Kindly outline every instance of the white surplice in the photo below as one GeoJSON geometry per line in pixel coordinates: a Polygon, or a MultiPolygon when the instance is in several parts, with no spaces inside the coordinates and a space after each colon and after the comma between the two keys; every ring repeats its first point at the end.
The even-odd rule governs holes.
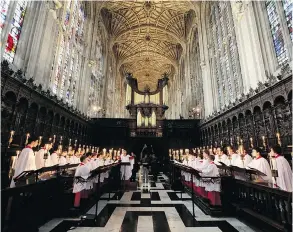
{"type": "MultiPolygon", "coordinates": [[[[35,158],[36,169],[39,169],[45,166],[44,154],[47,153],[47,150],[43,148],[41,148],[37,153],[36,151],[35,158]]],[[[49,155],[48,158],[50,158],[49,155]]]]}
{"type": "Polygon", "coordinates": [[[62,156],[61,156],[59,160],[59,166],[62,166],[67,164],[68,163],[66,157],[62,156]]]}
{"type": "Polygon", "coordinates": [[[248,169],[251,168],[258,170],[263,173],[267,175],[265,176],[258,176],[262,179],[269,182],[272,182],[272,174],[269,163],[268,162],[265,158],[261,157],[253,159],[247,167],[248,169]]]}
{"type": "Polygon", "coordinates": [[[227,155],[227,158],[224,163],[228,166],[232,165],[235,166],[236,166],[237,158],[238,160],[239,156],[238,154],[231,154],[229,158],[227,155]]]}
{"type": "MultiPolygon", "coordinates": [[[[80,163],[80,164],[76,169],[75,176],[81,177],[86,180],[89,177],[90,171],[89,165],[83,164],[85,163],[80,163]]],[[[81,192],[82,190],[87,189],[87,182],[77,182],[79,183],[74,183],[73,189],[73,193],[81,192]]]]}
{"type": "MultiPolygon", "coordinates": [[[[208,182],[202,182],[201,186],[205,187],[205,190],[210,192],[213,191],[219,192],[221,191],[221,187],[220,183],[217,179],[213,179],[208,178],[204,179],[208,182]]],[[[219,175],[218,167],[213,163],[215,162],[212,162],[208,163],[207,167],[203,169],[202,170],[201,176],[204,177],[218,177],[219,175]]]]}
{"type": "Polygon", "coordinates": [[[282,156],[276,156],[275,161],[276,159],[276,164],[278,173],[278,177],[276,177],[276,182],[277,186],[281,189],[285,191],[292,192],[292,171],[290,166],[287,160],[282,156]]]}
{"type": "Polygon", "coordinates": [[[36,170],[35,160],[35,156],[33,150],[28,145],[27,147],[23,149],[19,155],[19,156],[15,165],[15,170],[14,175],[12,179],[10,187],[15,187],[15,183],[13,179],[14,178],[16,177],[24,171],[36,170]]]}
{"type": "Polygon", "coordinates": [[[236,166],[242,168],[246,168],[253,159],[252,158],[250,155],[246,154],[243,159],[243,161],[241,156],[239,156],[236,160],[234,166],[236,166]]]}
{"type": "MultiPolygon", "coordinates": [[[[131,178],[132,174],[132,170],[131,165],[121,165],[121,179],[128,180],[131,178]]],[[[124,163],[130,162],[130,155],[121,155],[121,163],[122,163],[126,162],[124,163]]]]}
{"type": "Polygon", "coordinates": [[[230,163],[226,154],[222,154],[221,156],[217,155],[215,155],[215,158],[214,163],[217,165],[222,165],[218,162],[221,162],[227,165],[229,165],[229,163],[230,163]]]}
{"type": "Polygon", "coordinates": [[[53,166],[59,164],[59,158],[57,153],[55,152],[54,151],[51,155],[50,160],[51,158],[51,165],[53,166]]]}

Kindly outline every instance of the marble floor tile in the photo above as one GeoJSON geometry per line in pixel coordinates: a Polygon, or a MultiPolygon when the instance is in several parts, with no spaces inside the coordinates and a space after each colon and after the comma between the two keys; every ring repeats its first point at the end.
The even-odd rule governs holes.
{"type": "MultiPolygon", "coordinates": [[[[256,232],[238,219],[232,217],[218,218],[207,215],[199,208],[191,203],[190,196],[186,193],[182,193],[182,201],[181,198],[181,192],[170,190],[166,182],[168,182],[167,176],[161,173],[158,177],[158,182],[154,183],[150,174],[143,179],[142,173],[138,173],[139,185],[136,191],[122,192],[119,196],[119,200],[115,199],[107,200],[109,195],[107,193],[103,195],[98,205],[98,225],[91,227],[78,227],[71,231],[76,232],[165,232],[228,232],[232,231],[247,232],[256,232]],[[193,205],[194,209],[195,218],[192,217],[193,205]]],[[[52,220],[40,227],[40,232],[48,232],[64,221],[64,218],[52,220]]],[[[88,212],[88,214],[95,214],[95,204],[88,212]]],[[[79,218],[68,218],[65,220],[79,220],[79,218]]],[[[112,198],[116,195],[111,192],[110,197],[112,198]]]]}
{"type": "Polygon", "coordinates": [[[153,220],[152,216],[139,216],[138,219],[137,229],[138,231],[142,231],[148,229],[148,231],[153,231],[154,229],[153,224],[153,220]]]}
{"type": "Polygon", "coordinates": [[[150,198],[150,193],[143,193],[142,195],[141,193],[141,198],[150,198]]]}

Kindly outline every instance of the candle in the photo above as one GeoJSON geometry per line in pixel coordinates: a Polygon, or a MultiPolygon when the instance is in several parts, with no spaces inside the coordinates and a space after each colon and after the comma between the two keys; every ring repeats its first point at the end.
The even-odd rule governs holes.
{"type": "Polygon", "coordinates": [[[262,136],[263,144],[264,148],[266,146],[265,141],[265,136],[262,136]]]}
{"type": "Polygon", "coordinates": [[[27,132],[26,137],[25,145],[27,145],[28,141],[28,139],[30,136],[29,132],[28,134],[27,132]]]}
{"type": "Polygon", "coordinates": [[[53,143],[55,143],[56,135],[53,135],[53,143]]]}
{"type": "Polygon", "coordinates": [[[9,148],[11,143],[13,140],[13,136],[15,132],[16,131],[11,130],[10,135],[9,141],[8,144],[8,148],[9,148]]]}
{"type": "Polygon", "coordinates": [[[278,146],[279,145],[281,145],[280,133],[278,133],[280,132],[276,133],[277,139],[278,146]]]}
{"type": "Polygon", "coordinates": [[[39,141],[38,145],[40,146],[42,140],[42,136],[39,136],[39,141]]]}

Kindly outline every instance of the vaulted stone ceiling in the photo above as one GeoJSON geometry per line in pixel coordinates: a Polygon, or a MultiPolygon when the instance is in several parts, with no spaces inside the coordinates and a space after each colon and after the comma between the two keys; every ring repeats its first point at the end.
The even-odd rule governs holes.
{"type": "Polygon", "coordinates": [[[185,50],[185,46],[186,38],[195,19],[194,5],[189,1],[108,1],[102,3],[101,12],[102,19],[110,37],[111,45],[114,54],[118,62],[118,67],[122,77],[126,72],[131,72],[138,81],[139,87],[142,90],[147,83],[153,91],[156,88],[158,79],[165,73],[169,74],[171,78],[178,67],[179,61],[185,50]]]}

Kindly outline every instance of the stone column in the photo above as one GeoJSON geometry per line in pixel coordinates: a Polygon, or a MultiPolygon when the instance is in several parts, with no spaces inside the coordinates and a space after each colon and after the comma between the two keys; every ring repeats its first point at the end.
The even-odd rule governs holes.
{"type": "Polygon", "coordinates": [[[209,61],[208,44],[206,22],[207,18],[206,17],[206,12],[204,9],[203,12],[198,29],[199,41],[199,50],[201,59],[201,63],[200,64],[201,68],[200,70],[202,74],[203,91],[204,97],[204,105],[205,111],[203,117],[206,117],[213,113],[214,107],[214,102],[213,102],[216,97],[213,91],[214,89],[212,85],[212,74],[210,65],[208,61],[209,61]]]}
{"type": "Polygon", "coordinates": [[[50,11],[46,2],[36,2],[36,3],[33,9],[31,9],[31,16],[29,20],[31,25],[30,26],[30,30],[27,29],[26,33],[24,38],[19,38],[23,39],[21,44],[19,44],[20,46],[22,57],[16,57],[15,62],[18,65],[23,67],[27,77],[34,77],[35,82],[38,84],[41,82],[40,77],[35,76],[35,70],[37,66],[37,63],[40,57],[40,51],[44,38],[44,32],[45,26],[47,19],[47,11],[50,11]]]}
{"type": "Polygon", "coordinates": [[[250,1],[248,2],[240,2],[242,3],[231,2],[232,9],[232,13],[234,20],[235,31],[239,56],[242,75],[243,81],[243,87],[244,93],[248,92],[250,88],[256,89],[258,82],[263,82],[266,80],[265,69],[262,54],[261,52],[260,39],[258,34],[256,21],[255,16],[253,10],[252,2],[250,1]]]}

